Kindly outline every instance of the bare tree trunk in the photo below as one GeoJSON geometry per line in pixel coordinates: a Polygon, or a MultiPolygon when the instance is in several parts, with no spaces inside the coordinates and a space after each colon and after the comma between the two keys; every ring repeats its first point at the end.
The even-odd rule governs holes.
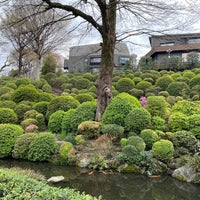
{"type": "Polygon", "coordinates": [[[37,81],[38,80],[40,79],[40,71],[42,64],[42,58],[40,57],[38,57],[36,61],[36,65],[33,75],[34,73],[33,78],[33,79],[37,81]]]}
{"type": "Polygon", "coordinates": [[[112,97],[112,74],[114,66],[114,54],[116,39],[116,0],[110,0],[110,4],[106,9],[105,13],[102,13],[104,24],[103,22],[102,33],[101,32],[103,41],[102,45],[101,62],[101,66],[99,74],[99,76],[96,82],[97,94],[97,107],[95,120],[100,122],[103,113],[106,107],[110,101],[112,97]]]}

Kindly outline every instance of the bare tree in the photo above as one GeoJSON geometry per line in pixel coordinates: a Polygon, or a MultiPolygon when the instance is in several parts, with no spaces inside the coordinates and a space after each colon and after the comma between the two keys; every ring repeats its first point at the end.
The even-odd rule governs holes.
{"type": "MultiPolygon", "coordinates": [[[[47,4],[46,10],[53,9],[58,9],[66,11],[66,14],[70,14],[76,18],[80,17],[83,21],[81,23],[88,22],[87,28],[92,27],[101,35],[102,41],[101,45],[102,49],[101,62],[101,66],[99,76],[96,82],[97,92],[97,102],[96,121],[100,121],[103,113],[111,98],[112,74],[114,66],[114,50],[116,42],[132,35],[144,34],[150,34],[150,32],[159,32],[158,25],[165,25],[165,31],[170,30],[172,27],[175,28],[175,18],[175,14],[185,14],[185,9],[183,12],[183,1],[179,2],[174,1],[154,0],[105,0],[87,0],[67,1],[67,4],[62,1],[41,0],[47,4]],[[126,25],[127,21],[129,22],[128,26],[126,25]],[[150,22],[151,26],[148,26],[150,22]]],[[[181,18],[182,24],[183,22],[183,18],[181,18]]]]}
{"type": "Polygon", "coordinates": [[[21,73],[23,64],[23,58],[27,53],[34,52],[37,58],[36,61],[36,67],[34,71],[34,79],[38,80],[40,75],[40,71],[42,64],[42,57],[46,54],[50,52],[58,46],[65,42],[66,42],[66,35],[63,31],[65,30],[66,25],[66,21],[62,21],[62,16],[51,10],[44,12],[43,8],[40,1],[36,0],[28,0],[24,2],[23,0],[17,0],[12,6],[7,9],[6,16],[2,20],[2,26],[3,32],[7,39],[11,41],[14,48],[17,53],[18,51],[18,65],[19,73],[21,73]]]}

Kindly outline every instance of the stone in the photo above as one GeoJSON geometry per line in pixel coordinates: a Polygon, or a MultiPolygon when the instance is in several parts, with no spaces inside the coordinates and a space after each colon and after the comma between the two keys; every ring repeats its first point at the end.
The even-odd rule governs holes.
{"type": "Polygon", "coordinates": [[[183,166],[175,170],[174,171],[172,175],[172,177],[173,177],[181,181],[184,181],[189,183],[194,181],[195,180],[195,176],[196,176],[194,171],[191,167],[187,166],[183,166]]]}
{"type": "Polygon", "coordinates": [[[79,167],[83,168],[88,167],[88,166],[90,163],[90,159],[88,157],[84,157],[86,158],[81,159],[79,165],[79,167]]]}
{"type": "Polygon", "coordinates": [[[62,176],[54,176],[50,178],[46,181],[49,182],[53,182],[54,183],[59,182],[64,180],[64,177],[62,176]]]}

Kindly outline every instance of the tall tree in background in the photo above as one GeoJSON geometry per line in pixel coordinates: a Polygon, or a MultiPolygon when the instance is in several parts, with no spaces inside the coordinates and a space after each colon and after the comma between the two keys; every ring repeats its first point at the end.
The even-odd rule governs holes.
{"type": "Polygon", "coordinates": [[[1,27],[4,35],[8,40],[12,42],[13,47],[18,54],[18,63],[19,75],[21,75],[23,64],[23,57],[28,53],[34,53],[36,58],[35,62],[36,66],[34,72],[33,79],[38,80],[40,76],[40,72],[42,65],[42,57],[53,50],[60,45],[66,41],[66,33],[64,33],[66,26],[66,21],[62,21],[62,16],[53,11],[54,10],[45,11],[41,5],[41,1],[37,0],[27,0],[25,1],[21,0],[17,0],[12,6],[8,7],[6,11],[6,15],[2,18],[1,23],[1,27]]]}
{"type": "MultiPolygon", "coordinates": [[[[46,10],[54,9],[58,9],[66,11],[66,15],[70,13],[75,18],[81,19],[96,30],[100,35],[102,39],[101,48],[102,46],[101,65],[99,76],[96,82],[97,92],[97,102],[96,121],[100,121],[104,111],[111,98],[112,76],[114,65],[114,50],[117,40],[121,40],[130,36],[145,33],[149,34],[157,29],[159,32],[158,25],[165,25],[165,30],[170,30],[174,24],[175,19],[178,19],[177,16],[173,18],[171,16],[177,15],[183,9],[180,4],[182,1],[178,3],[170,1],[167,2],[163,0],[128,0],[130,1],[122,0],[77,0],[61,1],[41,0],[47,5],[46,10]],[[128,21],[130,26],[124,26],[124,23],[128,21]],[[151,25],[151,30],[148,26],[149,22],[151,25]],[[118,23],[119,27],[116,27],[118,23]]],[[[182,18],[180,19],[183,24],[182,18]]]]}

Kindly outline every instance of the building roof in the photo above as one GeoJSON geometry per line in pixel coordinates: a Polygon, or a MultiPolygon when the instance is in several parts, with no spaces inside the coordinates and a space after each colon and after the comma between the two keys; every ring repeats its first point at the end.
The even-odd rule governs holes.
{"type": "MultiPolygon", "coordinates": [[[[100,55],[101,53],[101,47],[100,43],[98,43],[96,44],[82,45],[78,46],[74,46],[70,48],[70,56],[82,56],[84,57],[90,55],[100,55]]],[[[115,47],[115,54],[122,54],[129,55],[129,51],[127,45],[124,43],[117,43],[115,47]]]]}
{"type": "Polygon", "coordinates": [[[173,51],[171,52],[176,51],[185,51],[200,50],[200,44],[185,44],[183,45],[167,46],[159,46],[152,49],[145,55],[146,57],[151,56],[154,54],[158,52],[167,52],[169,50],[173,51]]]}

